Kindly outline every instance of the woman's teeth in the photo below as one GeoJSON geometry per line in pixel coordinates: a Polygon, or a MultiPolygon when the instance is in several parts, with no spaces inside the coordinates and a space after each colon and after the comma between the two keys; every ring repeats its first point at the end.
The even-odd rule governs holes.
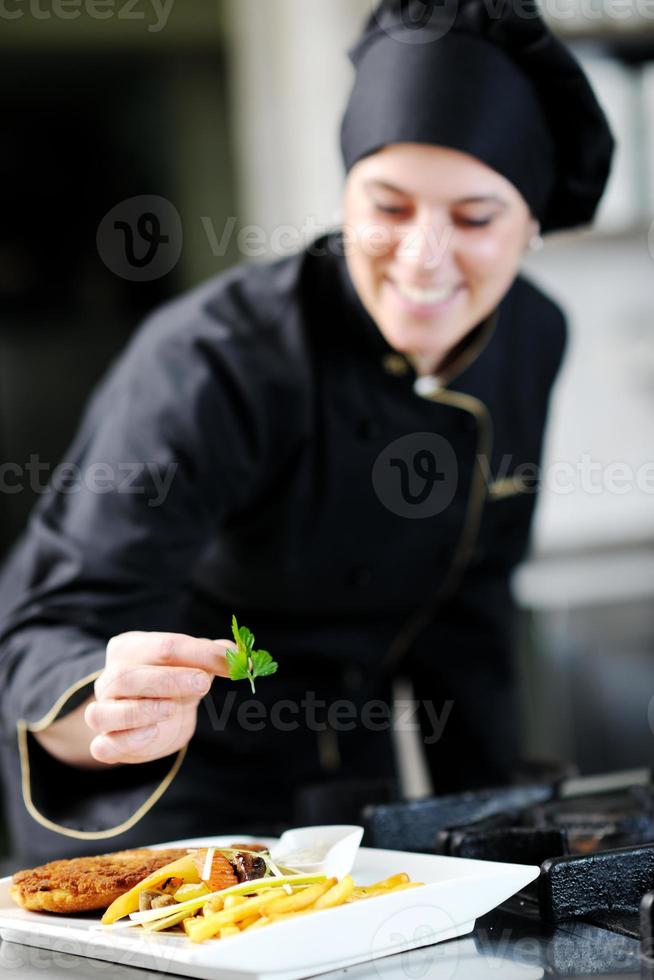
{"type": "Polygon", "coordinates": [[[398,283],[396,283],[396,287],[401,295],[411,302],[423,305],[431,305],[443,302],[451,297],[456,290],[456,287],[445,287],[429,289],[423,289],[398,283]]]}

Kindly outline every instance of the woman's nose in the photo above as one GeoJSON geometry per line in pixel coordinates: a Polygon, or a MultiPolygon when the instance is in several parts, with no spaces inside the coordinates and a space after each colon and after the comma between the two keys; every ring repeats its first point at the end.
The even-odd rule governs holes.
{"type": "Polygon", "coordinates": [[[444,220],[428,219],[422,219],[409,225],[405,229],[395,255],[407,268],[432,270],[441,265],[448,252],[453,231],[452,225],[444,220]]]}

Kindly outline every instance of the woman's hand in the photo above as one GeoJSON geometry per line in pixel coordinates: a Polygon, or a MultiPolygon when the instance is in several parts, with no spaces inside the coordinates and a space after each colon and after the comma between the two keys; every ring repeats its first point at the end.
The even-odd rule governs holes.
{"type": "Polygon", "coordinates": [[[187,744],[195,732],[198,703],[208,692],[215,676],[229,677],[225,653],[233,645],[232,641],[200,639],[181,634],[135,631],[116,636],[108,642],[105,668],[94,684],[95,699],[85,707],[84,720],[95,735],[90,744],[90,753],[95,760],[104,764],[141,763],[168,756],[187,744]]]}

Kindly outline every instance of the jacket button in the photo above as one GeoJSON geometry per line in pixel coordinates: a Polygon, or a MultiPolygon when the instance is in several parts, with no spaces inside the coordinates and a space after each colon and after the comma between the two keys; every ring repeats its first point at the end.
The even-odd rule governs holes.
{"type": "Polygon", "coordinates": [[[395,353],[387,353],[382,359],[382,365],[385,372],[391,376],[402,377],[406,375],[409,371],[409,365],[406,359],[403,355],[395,353]]]}
{"type": "Polygon", "coordinates": [[[366,588],[372,583],[372,571],[366,566],[357,566],[352,569],[348,577],[348,584],[353,587],[358,588],[366,588]]]}
{"type": "Polygon", "coordinates": [[[357,427],[357,433],[360,439],[366,441],[374,440],[380,437],[381,433],[381,427],[374,419],[366,418],[360,421],[357,427]]]}
{"type": "Polygon", "coordinates": [[[438,377],[431,375],[418,377],[414,383],[414,392],[419,396],[427,399],[436,395],[441,391],[443,387],[438,377]]]}

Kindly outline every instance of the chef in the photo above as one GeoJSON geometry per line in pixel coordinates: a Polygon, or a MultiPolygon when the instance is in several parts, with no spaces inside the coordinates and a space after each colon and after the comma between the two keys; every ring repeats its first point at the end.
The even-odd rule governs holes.
{"type": "Polygon", "coordinates": [[[433,3],[381,3],[350,55],[357,73],[341,127],[346,174],[343,226],[289,258],[224,273],[150,315],[93,395],[69,454],[81,478],[44,495],[7,564],[0,585],[0,670],[6,798],[14,849],[32,860],[223,831],[272,831],[292,822],[295,794],[306,784],[395,778],[396,769],[390,719],[393,679],[409,678],[416,700],[402,711],[408,724],[418,724],[436,793],[506,781],[521,750],[512,671],[510,574],[528,547],[549,398],[565,349],[566,321],[559,307],[519,273],[522,258],[543,233],[590,223],[608,178],[613,144],[606,120],[579,65],[527,4],[487,8],[478,0],[464,0],[456,7],[433,3]],[[245,682],[226,678],[232,613],[279,662],[278,673],[258,680],[254,696],[245,682]]]}

